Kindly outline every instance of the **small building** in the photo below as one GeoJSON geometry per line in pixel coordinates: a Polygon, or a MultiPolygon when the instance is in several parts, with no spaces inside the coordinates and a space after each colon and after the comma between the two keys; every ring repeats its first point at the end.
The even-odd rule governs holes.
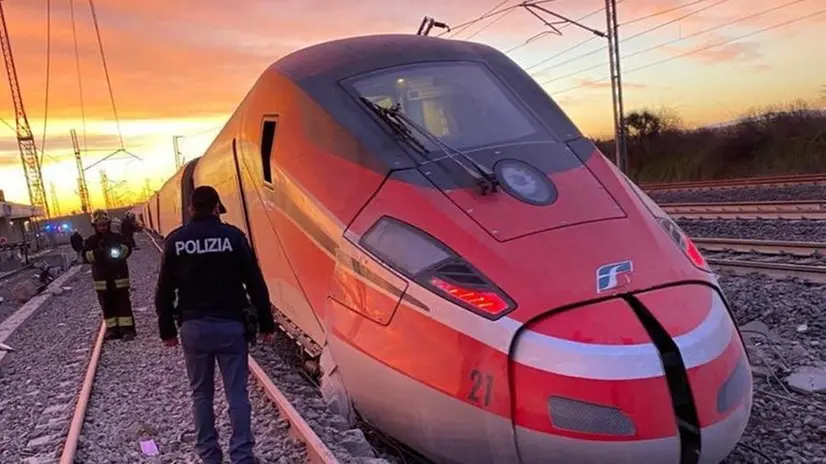
{"type": "Polygon", "coordinates": [[[31,225],[30,218],[42,215],[42,212],[34,206],[9,202],[5,201],[4,195],[0,189],[0,243],[16,243],[24,241],[24,238],[32,241],[34,232],[31,225]]]}

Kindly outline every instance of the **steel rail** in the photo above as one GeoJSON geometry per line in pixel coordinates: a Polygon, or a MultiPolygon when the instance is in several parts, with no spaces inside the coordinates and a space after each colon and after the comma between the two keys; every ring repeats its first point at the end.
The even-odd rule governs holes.
{"type": "Polygon", "coordinates": [[[747,274],[757,272],[768,276],[777,278],[796,277],[819,284],[826,284],[826,266],[816,266],[742,260],[718,259],[708,259],[707,262],[712,266],[725,269],[730,270],[738,274],[747,274]]]}
{"type": "Polygon", "coordinates": [[[826,200],[802,200],[800,201],[746,202],[694,203],[664,203],[659,205],[666,213],[675,218],[696,219],[732,219],[736,218],[753,219],[826,219],[826,200]]]}
{"type": "MultiPolygon", "coordinates": [[[[339,464],[338,460],[289,401],[252,357],[248,355],[248,361],[250,372],[261,387],[266,395],[275,405],[282,415],[290,424],[290,435],[302,442],[306,445],[308,461],[312,464],[339,464]]],[[[149,232],[144,231],[159,252],[163,249],[149,232]]]]}
{"type": "Polygon", "coordinates": [[[772,185],[777,186],[812,184],[817,184],[826,183],[826,174],[805,174],[801,175],[788,175],[746,178],[694,181],[685,181],[666,183],[644,183],[639,186],[647,191],[701,190],[716,188],[728,188],[772,185]]]}
{"type": "Polygon", "coordinates": [[[724,251],[751,252],[765,254],[789,254],[797,256],[810,256],[816,253],[826,254],[826,243],[822,242],[806,242],[784,241],[757,240],[718,238],[692,237],[692,241],[702,250],[711,251],[724,251]]]}
{"type": "Polygon", "coordinates": [[[80,435],[82,430],[96,372],[97,367],[102,349],[105,331],[105,324],[101,321],[100,327],[79,396],[73,414],[72,420],[60,459],[60,464],[72,464],[74,461],[80,435]]]}

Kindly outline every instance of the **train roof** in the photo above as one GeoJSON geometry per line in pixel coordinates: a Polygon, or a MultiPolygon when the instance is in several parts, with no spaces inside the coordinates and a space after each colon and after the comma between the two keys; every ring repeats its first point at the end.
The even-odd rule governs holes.
{"type": "Polygon", "coordinates": [[[274,63],[273,68],[300,85],[307,80],[322,79],[330,81],[337,81],[345,78],[383,68],[398,66],[420,62],[473,60],[478,61],[498,61],[505,55],[492,47],[477,43],[406,34],[385,34],[345,38],[318,44],[293,52],[274,63]]]}
{"type": "Polygon", "coordinates": [[[378,136],[364,131],[362,118],[354,117],[354,111],[361,110],[355,102],[344,97],[340,83],[345,79],[383,69],[423,63],[471,61],[481,62],[509,86],[560,141],[569,141],[581,138],[582,134],[562,110],[530,75],[501,51],[483,44],[408,34],[385,34],[353,37],[335,40],[304,48],[284,57],[272,64],[265,74],[272,72],[279,74],[291,81],[326,110],[345,127],[364,141],[378,136]]]}

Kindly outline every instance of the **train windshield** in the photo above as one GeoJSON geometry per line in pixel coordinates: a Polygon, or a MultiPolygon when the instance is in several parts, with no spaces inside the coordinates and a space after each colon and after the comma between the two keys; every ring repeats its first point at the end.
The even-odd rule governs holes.
{"type": "MultiPolygon", "coordinates": [[[[393,68],[357,77],[350,82],[359,95],[385,108],[395,105],[411,120],[427,130],[444,143],[458,150],[478,149],[490,146],[501,145],[549,137],[545,130],[492,74],[486,66],[475,63],[453,63],[431,63],[393,68]]],[[[439,150],[434,143],[420,138],[421,142],[431,150],[439,150]]]]}

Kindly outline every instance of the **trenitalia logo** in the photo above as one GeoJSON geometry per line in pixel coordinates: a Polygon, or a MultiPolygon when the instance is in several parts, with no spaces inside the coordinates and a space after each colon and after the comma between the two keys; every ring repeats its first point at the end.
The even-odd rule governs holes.
{"type": "MultiPolygon", "coordinates": [[[[627,274],[633,271],[633,264],[631,260],[621,262],[603,265],[598,268],[596,273],[597,289],[598,293],[606,291],[618,287],[618,277],[622,274],[627,274]]],[[[626,276],[627,281],[630,282],[630,276],[626,276]]]]}

